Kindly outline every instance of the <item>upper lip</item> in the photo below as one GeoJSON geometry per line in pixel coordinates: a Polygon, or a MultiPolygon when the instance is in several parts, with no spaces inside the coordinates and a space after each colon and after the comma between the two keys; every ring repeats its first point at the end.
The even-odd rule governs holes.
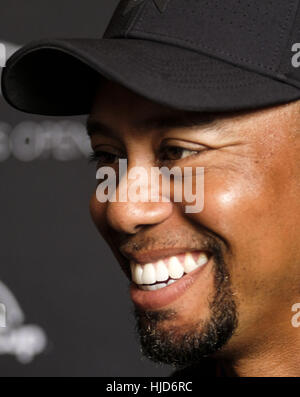
{"type": "Polygon", "coordinates": [[[121,254],[130,261],[132,261],[141,264],[154,263],[161,259],[168,257],[173,256],[187,252],[200,251],[206,252],[208,251],[197,248],[179,247],[177,248],[165,248],[145,251],[134,252],[130,250],[124,248],[120,248],[121,254]]]}

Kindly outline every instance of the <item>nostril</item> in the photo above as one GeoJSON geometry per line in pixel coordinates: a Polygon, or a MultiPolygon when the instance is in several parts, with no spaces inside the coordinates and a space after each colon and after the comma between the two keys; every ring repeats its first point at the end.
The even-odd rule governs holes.
{"type": "Polygon", "coordinates": [[[109,202],[107,208],[107,221],[114,230],[123,233],[134,234],[143,228],[164,222],[172,213],[172,203],[168,202],[166,203],[136,202],[138,203],[130,202],[109,202]]]}

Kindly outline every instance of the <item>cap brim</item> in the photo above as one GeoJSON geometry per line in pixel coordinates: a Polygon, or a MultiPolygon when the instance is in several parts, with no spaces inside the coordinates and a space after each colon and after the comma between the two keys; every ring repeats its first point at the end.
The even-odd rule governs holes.
{"type": "Polygon", "coordinates": [[[171,45],[140,39],[68,39],[62,40],[40,41],[29,45],[16,52],[9,60],[2,74],[2,92],[7,101],[14,107],[24,112],[47,115],[64,116],[89,114],[100,76],[112,80],[153,101],[174,108],[188,111],[221,112],[260,108],[289,102],[300,98],[300,89],[280,81],[238,67],[215,58],[171,45]]]}

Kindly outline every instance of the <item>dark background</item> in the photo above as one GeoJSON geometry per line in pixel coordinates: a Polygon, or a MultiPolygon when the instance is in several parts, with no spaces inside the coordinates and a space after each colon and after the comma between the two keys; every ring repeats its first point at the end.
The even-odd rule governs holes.
{"type": "MultiPolygon", "coordinates": [[[[45,330],[49,342],[46,352],[36,358],[31,364],[22,365],[12,356],[0,356],[0,376],[166,376],[172,371],[169,367],[153,364],[141,356],[137,335],[134,330],[135,322],[128,290],[128,282],[110,251],[97,232],[89,217],[88,202],[95,185],[95,170],[86,158],[70,161],[59,161],[51,158],[25,162],[12,157],[0,163],[0,236],[1,240],[0,259],[0,278],[15,294],[26,316],[26,323],[38,324],[45,330]]],[[[1,0],[0,42],[4,41],[20,45],[36,39],[54,37],[97,37],[101,36],[118,1],[114,0],[89,0],[78,2],[71,0],[26,0],[1,0]]],[[[43,118],[11,110],[0,95],[0,122],[10,123],[13,127],[25,120],[40,122],[43,118]]]]}

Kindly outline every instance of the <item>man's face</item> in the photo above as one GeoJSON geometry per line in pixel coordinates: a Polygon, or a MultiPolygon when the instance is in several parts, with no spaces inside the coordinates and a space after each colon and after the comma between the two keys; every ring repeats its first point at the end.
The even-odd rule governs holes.
{"type": "Polygon", "coordinates": [[[112,202],[100,203],[94,194],[90,204],[91,214],[98,229],[113,251],[126,275],[130,276],[130,260],[133,268],[139,262],[144,270],[147,263],[157,263],[161,258],[168,267],[172,256],[184,261],[188,252],[208,259],[206,263],[172,284],[155,291],[142,291],[134,283],[131,292],[144,351],[151,359],[181,366],[195,362],[203,356],[216,354],[228,357],[259,352],[277,338],[286,344],[294,331],[290,324],[291,307],[297,300],[300,283],[300,170],[299,103],[245,113],[206,115],[175,110],[151,102],[116,84],[108,82],[102,87],[96,100],[90,118],[92,147],[99,157],[98,167],[107,166],[118,168],[118,160],[125,157],[128,161],[128,173],[135,166],[143,167],[150,172],[151,167],[204,167],[204,209],[197,213],[186,213],[184,202],[112,202]]]}

